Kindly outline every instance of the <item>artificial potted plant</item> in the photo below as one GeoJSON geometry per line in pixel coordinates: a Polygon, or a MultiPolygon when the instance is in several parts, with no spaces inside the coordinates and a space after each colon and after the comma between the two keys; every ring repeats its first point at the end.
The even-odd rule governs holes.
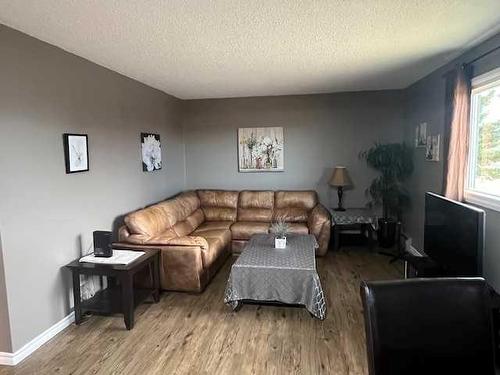
{"type": "Polygon", "coordinates": [[[371,199],[368,204],[370,207],[382,205],[382,217],[378,221],[379,226],[378,235],[379,245],[386,248],[394,246],[397,221],[401,221],[402,212],[410,203],[409,193],[403,184],[413,172],[413,152],[411,147],[404,143],[398,143],[382,144],[376,143],[374,146],[360,154],[360,158],[364,159],[369,166],[380,172],[380,175],[373,180],[366,192],[371,199]]]}
{"type": "Polygon", "coordinates": [[[289,229],[289,225],[283,220],[279,218],[276,222],[271,225],[271,231],[275,236],[275,248],[282,249],[286,248],[286,235],[289,229]]]}

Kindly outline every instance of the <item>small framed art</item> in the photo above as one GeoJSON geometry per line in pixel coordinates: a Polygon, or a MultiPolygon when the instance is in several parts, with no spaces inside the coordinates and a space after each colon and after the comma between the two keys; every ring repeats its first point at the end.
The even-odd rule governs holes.
{"type": "Polygon", "coordinates": [[[66,172],[67,174],[74,173],[89,171],[88,135],[84,134],[76,134],[64,133],[63,137],[65,160],[66,172]]]}
{"type": "Polygon", "coordinates": [[[426,150],[425,159],[428,161],[432,161],[436,162],[440,160],[439,158],[440,154],[440,135],[438,134],[439,135],[428,136],[427,139],[426,150]]]}
{"type": "Polygon", "coordinates": [[[162,166],[162,160],[161,149],[160,136],[159,134],[145,133],[141,133],[141,144],[142,166],[144,172],[152,172],[157,170],[161,170],[162,166]]]}
{"type": "Polygon", "coordinates": [[[418,149],[420,147],[425,148],[427,144],[427,123],[423,122],[425,123],[420,123],[416,128],[415,145],[418,149]]]}

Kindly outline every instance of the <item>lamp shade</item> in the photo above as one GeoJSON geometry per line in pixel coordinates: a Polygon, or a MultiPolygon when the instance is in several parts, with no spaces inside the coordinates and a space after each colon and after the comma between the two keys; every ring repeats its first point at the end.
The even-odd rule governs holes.
{"type": "Polygon", "coordinates": [[[352,182],[346,168],[342,166],[337,166],[334,170],[332,175],[329,181],[330,186],[341,187],[352,186],[352,182]]]}

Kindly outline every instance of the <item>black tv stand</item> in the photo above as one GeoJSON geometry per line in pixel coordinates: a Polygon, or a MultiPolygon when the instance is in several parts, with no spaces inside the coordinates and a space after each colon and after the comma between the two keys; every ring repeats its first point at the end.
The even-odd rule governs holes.
{"type": "Polygon", "coordinates": [[[401,256],[402,260],[407,262],[407,266],[411,267],[411,277],[438,277],[443,275],[444,271],[440,265],[430,258],[426,256],[417,256],[406,253],[401,256]]]}

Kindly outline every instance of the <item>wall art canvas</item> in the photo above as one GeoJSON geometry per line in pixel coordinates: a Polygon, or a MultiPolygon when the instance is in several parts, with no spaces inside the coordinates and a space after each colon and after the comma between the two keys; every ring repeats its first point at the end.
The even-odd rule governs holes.
{"type": "Polygon", "coordinates": [[[141,133],[141,143],[142,161],[143,171],[152,172],[156,170],[161,170],[162,166],[162,160],[161,149],[160,136],[159,134],[145,133],[141,133]]]}
{"type": "Polygon", "coordinates": [[[259,128],[238,128],[238,144],[239,172],[277,172],[284,171],[284,140],[282,127],[263,127],[259,128]]]}
{"type": "Polygon", "coordinates": [[[416,128],[415,146],[418,147],[426,147],[427,141],[427,123],[420,123],[416,128]]]}
{"type": "Polygon", "coordinates": [[[425,157],[427,161],[439,161],[440,145],[440,134],[432,136],[428,136],[427,140],[426,151],[425,157]]]}
{"type": "Polygon", "coordinates": [[[66,174],[73,173],[83,172],[89,170],[88,136],[85,134],[75,134],[65,133],[63,135],[63,139],[65,159],[66,174]]]}

